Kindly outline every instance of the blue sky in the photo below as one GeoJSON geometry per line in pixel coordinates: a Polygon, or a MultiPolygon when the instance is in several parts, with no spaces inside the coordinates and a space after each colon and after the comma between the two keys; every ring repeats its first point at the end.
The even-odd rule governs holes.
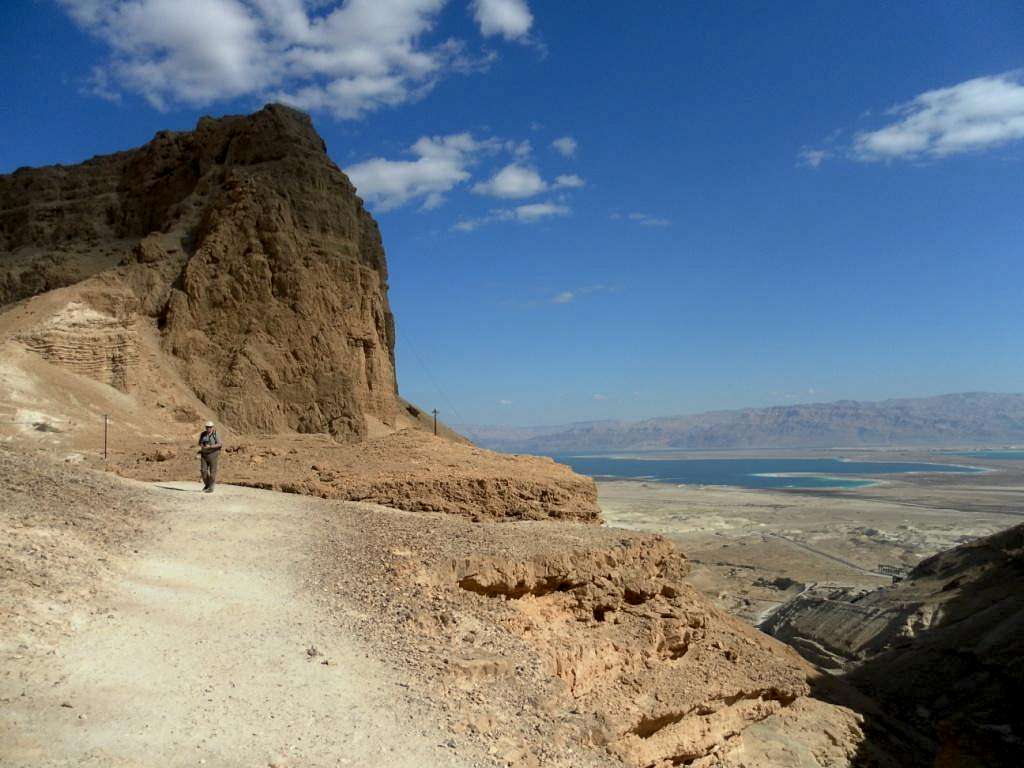
{"type": "Polygon", "coordinates": [[[346,3],[294,0],[9,0],[1,5],[0,173],[25,165],[70,162],[144,143],[160,128],[191,129],[199,115],[248,112],[275,98],[310,110],[334,160],[351,175],[381,224],[392,274],[391,302],[398,320],[398,382],[405,396],[454,422],[526,425],[591,419],[640,417],[789,402],[914,396],[966,390],[1024,390],[1024,6],[1018,2],[713,3],[504,0],[363,0],[346,3]]]}

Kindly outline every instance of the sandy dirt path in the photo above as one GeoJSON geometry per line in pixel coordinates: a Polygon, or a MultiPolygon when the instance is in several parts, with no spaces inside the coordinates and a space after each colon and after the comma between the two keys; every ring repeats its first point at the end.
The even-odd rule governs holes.
{"type": "Polygon", "coordinates": [[[321,526],[299,497],[222,485],[213,496],[198,492],[198,483],[163,483],[152,488],[165,530],[126,565],[126,577],[116,587],[112,611],[94,617],[51,657],[23,659],[24,666],[5,678],[3,696],[9,703],[0,716],[0,765],[5,766],[333,766],[468,766],[443,744],[443,737],[420,720],[402,697],[396,676],[355,639],[335,632],[304,585],[307,544],[321,526]]]}

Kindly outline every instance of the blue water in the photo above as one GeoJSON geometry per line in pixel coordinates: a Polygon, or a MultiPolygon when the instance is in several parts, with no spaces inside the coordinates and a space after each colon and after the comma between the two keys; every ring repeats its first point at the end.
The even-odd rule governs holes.
{"type": "Polygon", "coordinates": [[[944,454],[1002,460],[1024,460],[1024,450],[984,450],[980,451],[943,451],[944,454]]]}
{"type": "Polygon", "coordinates": [[[928,472],[973,473],[981,471],[975,468],[945,464],[897,462],[848,461],[832,458],[808,458],[677,459],[665,458],[622,458],[590,455],[556,455],[555,460],[570,466],[579,473],[596,477],[612,477],[628,479],[647,479],[658,482],[683,484],[725,485],[763,489],[804,488],[857,488],[875,484],[862,476],[928,472]]]}

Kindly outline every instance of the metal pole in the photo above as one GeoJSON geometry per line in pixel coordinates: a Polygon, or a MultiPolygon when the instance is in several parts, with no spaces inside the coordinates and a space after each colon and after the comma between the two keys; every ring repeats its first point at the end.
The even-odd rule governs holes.
{"type": "Polygon", "coordinates": [[[103,457],[106,462],[108,453],[108,415],[104,413],[104,434],[103,453],[103,457]]]}
{"type": "Polygon", "coordinates": [[[438,412],[436,408],[432,410],[433,418],[433,432],[436,437],[437,434],[437,418],[438,412]]]}

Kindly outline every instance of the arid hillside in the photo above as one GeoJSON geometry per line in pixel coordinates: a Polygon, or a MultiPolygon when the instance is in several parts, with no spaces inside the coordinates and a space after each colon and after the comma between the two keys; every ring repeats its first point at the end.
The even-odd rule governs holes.
{"type": "Polygon", "coordinates": [[[144,147],[68,168],[21,170],[0,180],[5,305],[0,312],[0,575],[3,579],[0,762],[25,766],[177,764],[184,752],[201,764],[452,766],[596,768],[830,768],[916,765],[919,739],[855,690],[822,674],[788,647],[715,608],[685,580],[691,565],[666,539],[602,526],[594,482],[547,458],[495,455],[446,430],[431,435],[424,413],[397,395],[384,256],[377,227],[304,115],[272,105],[249,117],[203,118],[193,133],[162,133],[144,147]],[[208,417],[220,425],[222,483],[212,496],[198,492],[195,433],[208,417]]]}
{"type": "Polygon", "coordinates": [[[911,764],[890,755],[871,703],[825,678],[786,646],[715,609],[684,580],[690,567],[684,555],[662,538],[570,522],[485,520],[233,486],[207,497],[196,483],[176,481],[145,485],[49,458],[23,445],[17,452],[0,446],[0,483],[7,502],[0,509],[0,703],[0,763],[27,767],[59,764],[133,765],[180,764],[183,754],[199,765],[378,765],[389,768],[442,765],[463,768],[663,768],[686,764],[703,768],[813,768],[911,764]]]}
{"type": "Polygon", "coordinates": [[[903,582],[877,590],[817,587],[792,600],[769,619],[763,629],[794,646],[815,663],[847,671],[847,679],[935,740],[937,765],[1017,766],[1024,725],[1016,697],[1024,684],[1024,592],[1024,526],[1018,526],[949,550],[922,561],[903,582]]]}

